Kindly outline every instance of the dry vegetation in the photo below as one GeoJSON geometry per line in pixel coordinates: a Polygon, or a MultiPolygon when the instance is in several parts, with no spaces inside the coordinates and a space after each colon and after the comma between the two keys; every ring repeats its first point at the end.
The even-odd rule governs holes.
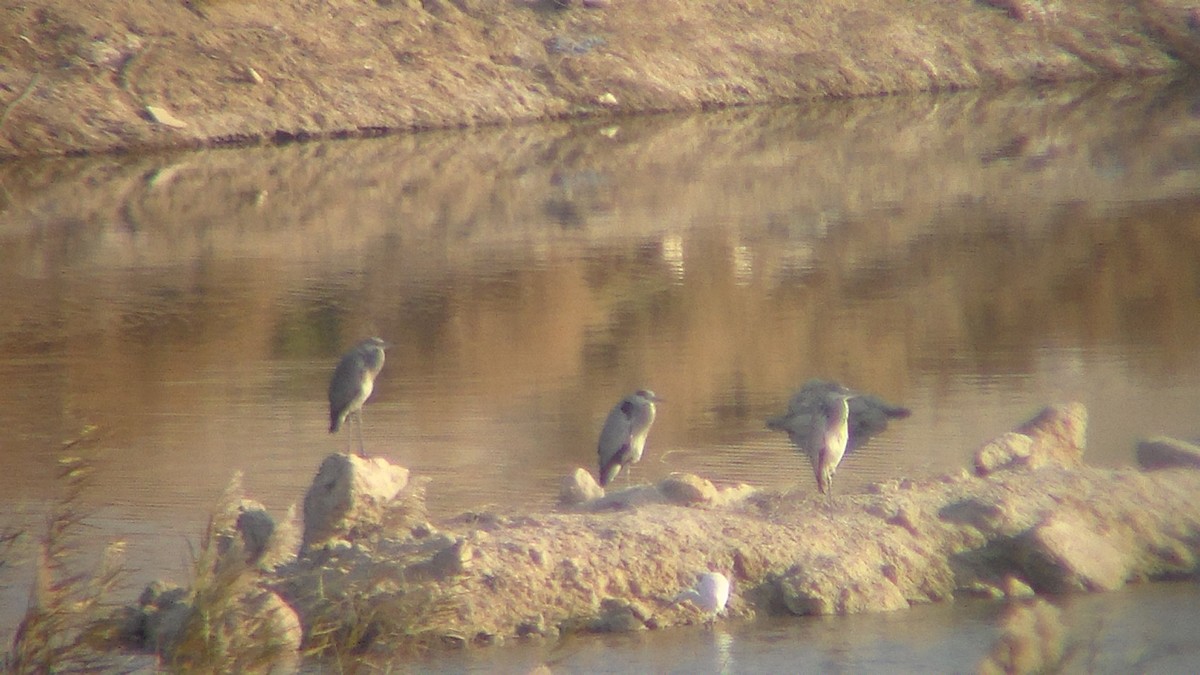
{"type": "Polygon", "coordinates": [[[101,554],[98,563],[88,564],[91,553],[80,546],[79,535],[89,513],[81,509],[82,497],[95,470],[94,462],[74,454],[92,443],[93,429],[68,444],[59,463],[58,480],[64,493],[55,501],[32,563],[35,567],[35,578],[27,608],[14,636],[10,649],[0,657],[0,664],[7,673],[54,673],[95,672],[98,668],[117,673],[127,667],[122,658],[112,654],[113,626],[104,619],[114,610],[119,599],[115,594],[123,575],[123,542],[113,542],[101,554]]]}
{"type": "Polygon", "coordinates": [[[269,2],[153,2],[149,0],[33,0],[0,9],[0,156],[374,134],[388,131],[560,117],[736,105],[777,101],[975,87],[1015,81],[1054,81],[1165,72],[1198,62],[1195,9],[1183,0],[1044,2],[1037,0],[923,0],[912,2],[825,0],[820,2],[724,1],[615,2],[597,11],[551,0],[416,0],[369,2],[357,0],[280,0],[269,2]]]}

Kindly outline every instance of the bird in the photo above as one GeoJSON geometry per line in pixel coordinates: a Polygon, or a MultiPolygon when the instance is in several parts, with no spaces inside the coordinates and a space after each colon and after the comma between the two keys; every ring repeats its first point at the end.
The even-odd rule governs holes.
{"type": "Polygon", "coordinates": [[[361,408],[373,391],[374,381],[385,363],[385,350],[392,345],[378,337],[370,337],[360,342],[340,358],[331,378],[328,391],[330,410],[330,434],[338,432],[349,416],[355,415],[359,431],[359,456],[366,456],[363,438],[361,408]]]}
{"type": "Polygon", "coordinates": [[[708,572],[700,575],[695,586],[680,593],[675,597],[674,602],[678,603],[689,599],[703,612],[714,616],[722,613],[726,606],[730,593],[730,581],[726,576],[718,572],[708,572]]]}
{"type": "Polygon", "coordinates": [[[910,417],[911,409],[887,403],[875,395],[855,393],[837,382],[811,379],[789,401],[787,413],[767,420],[767,428],[786,432],[794,445],[810,457],[821,493],[831,489],[832,477],[844,455],[862,446],[872,437],[886,430],[889,420],[910,417]]]}
{"type": "Polygon", "coordinates": [[[806,447],[809,460],[813,468],[819,492],[827,495],[832,501],[832,483],[833,477],[846,451],[849,435],[849,410],[848,401],[855,396],[848,392],[829,392],[821,401],[809,431],[809,438],[806,447]]]}
{"type": "Polygon", "coordinates": [[[598,445],[599,467],[599,485],[606,486],[624,469],[640,460],[650,428],[655,419],[656,411],[655,403],[661,400],[652,391],[643,389],[624,397],[610,412],[601,432],[598,445]]]}

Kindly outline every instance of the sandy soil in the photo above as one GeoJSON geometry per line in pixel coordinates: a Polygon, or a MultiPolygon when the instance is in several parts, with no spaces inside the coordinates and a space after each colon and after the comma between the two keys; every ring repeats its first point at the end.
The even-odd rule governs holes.
{"type": "Polygon", "coordinates": [[[983,86],[1027,80],[1058,81],[1174,71],[1200,65],[1200,10],[1184,0],[1058,2],[1034,0],[942,1],[827,0],[799,3],[747,0],[570,2],[566,0],[175,0],[34,0],[0,7],[0,157],[239,143],[280,142],[303,138],[370,135],[403,130],[590,115],[600,115],[983,86]]]}

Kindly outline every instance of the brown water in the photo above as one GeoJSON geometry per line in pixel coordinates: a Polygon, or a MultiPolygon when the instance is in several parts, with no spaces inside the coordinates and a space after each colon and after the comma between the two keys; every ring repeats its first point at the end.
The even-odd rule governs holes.
{"type": "MultiPolygon", "coordinates": [[[[648,386],[665,399],[635,480],[651,480],[682,469],[722,482],[814,489],[809,464],[763,424],[809,376],[830,377],[912,407],[914,414],[841,465],[838,490],[857,491],[873,480],[958,471],[980,443],[1014,426],[1050,401],[1079,400],[1089,406],[1089,461],[1106,466],[1130,465],[1136,439],[1154,434],[1200,437],[1200,94],[1194,84],[1138,84],[906,97],[639,119],[619,119],[264,148],[0,164],[0,506],[17,527],[39,523],[53,494],[56,448],[86,425],[98,426],[101,469],[88,496],[97,513],[88,537],[126,539],[137,583],[159,576],[185,580],[187,541],[196,542],[211,505],[238,469],[248,493],[279,513],[300,500],[322,457],[345,447],[346,437],[328,435],[325,390],[336,356],[360,337],[376,334],[396,343],[365,412],[367,449],[431,478],[428,493],[435,517],[478,508],[548,508],[563,476],[579,465],[594,470],[596,437],[606,411],[627,391],[648,386]]],[[[0,594],[6,618],[24,599],[17,582],[0,594]]]]}

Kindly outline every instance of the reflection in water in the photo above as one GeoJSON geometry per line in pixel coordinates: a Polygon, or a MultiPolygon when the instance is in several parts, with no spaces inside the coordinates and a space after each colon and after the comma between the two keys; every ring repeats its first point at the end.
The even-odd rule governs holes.
{"type": "Polygon", "coordinates": [[[549,505],[564,474],[595,462],[596,434],[613,399],[647,386],[665,398],[637,476],[645,481],[684,469],[721,481],[813,490],[805,460],[762,424],[809,377],[833,378],[913,408],[915,414],[842,463],[839,489],[856,493],[869,481],[958,470],[980,442],[1012,426],[1050,400],[1081,399],[1091,410],[1090,455],[1096,464],[1128,464],[1133,440],[1148,434],[1196,435],[1195,398],[1200,389],[1200,123],[1195,85],[1143,85],[923,96],[623,120],[615,130],[584,122],[254,149],[0,164],[0,450],[4,508],[37,510],[52,491],[53,448],[86,423],[108,433],[99,493],[103,537],[126,535],[148,578],[181,567],[182,537],[200,533],[206,509],[239,467],[249,493],[279,511],[300,498],[321,458],[341,446],[326,430],[325,388],[338,353],[365,335],[381,335],[395,344],[368,408],[367,446],[430,477],[434,512],[549,505]]]}
{"type": "MultiPolygon", "coordinates": [[[[612,672],[631,673],[887,673],[972,672],[998,636],[998,621],[1006,606],[1003,601],[960,599],[952,603],[919,606],[903,611],[879,614],[804,618],[787,617],[675,629],[654,633],[572,637],[557,643],[526,643],[511,647],[463,651],[405,665],[409,672],[529,673],[540,664],[549,664],[555,674],[612,672]]],[[[1112,592],[1051,599],[1062,611],[1068,672],[1111,673],[1181,673],[1194,671],[1200,649],[1195,640],[1195,609],[1200,593],[1194,582],[1153,584],[1112,592]]]]}

